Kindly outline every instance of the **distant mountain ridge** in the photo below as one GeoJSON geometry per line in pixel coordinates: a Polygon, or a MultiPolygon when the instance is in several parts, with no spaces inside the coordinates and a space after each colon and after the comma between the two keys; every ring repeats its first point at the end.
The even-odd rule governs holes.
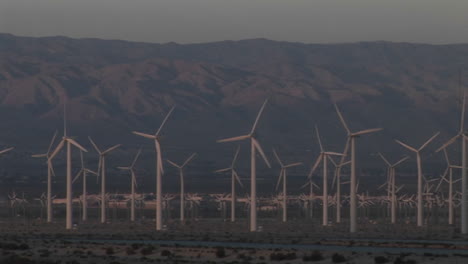
{"type": "MultiPolygon", "coordinates": [[[[284,152],[285,159],[302,159],[311,163],[317,151],[313,128],[316,123],[321,129],[325,144],[336,152],[343,148],[345,133],[334,112],[333,103],[338,103],[351,127],[356,129],[385,127],[382,133],[363,138],[359,143],[359,153],[364,157],[372,156],[372,165],[379,161],[372,155],[379,151],[388,152],[390,156],[399,157],[407,152],[393,142],[396,137],[416,146],[437,131],[443,132],[434,147],[458,130],[460,91],[458,87],[458,73],[461,64],[468,65],[468,45],[434,45],[384,42],[370,42],[339,44],[310,44],[283,42],[260,39],[182,45],[173,43],[162,44],[138,43],[117,40],[77,39],[62,37],[34,38],[0,34],[0,145],[17,145],[19,152],[43,151],[53,131],[62,127],[63,97],[67,95],[71,130],[88,145],[85,135],[92,135],[105,144],[118,142],[128,145],[129,150],[147,142],[131,135],[130,131],[136,129],[150,132],[156,129],[162,117],[172,105],[177,105],[173,118],[165,129],[167,155],[182,156],[192,151],[200,151],[206,155],[198,160],[213,167],[221,166],[229,160],[233,146],[216,144],[215,139],[244,134],[249,130],[255,114],[264,99],[268,97],[270,101],[259,128],[259,137],[269,153],[273,145],[284,152]]],[[[8,157],[3,165],[12,166],[8,157]]],[[[468,68],[463,78],[468,78],[468,68]]]]}

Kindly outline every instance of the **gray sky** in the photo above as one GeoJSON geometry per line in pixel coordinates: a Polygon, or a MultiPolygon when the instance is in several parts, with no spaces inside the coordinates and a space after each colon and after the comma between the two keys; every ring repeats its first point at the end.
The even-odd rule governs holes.
{"type": "Polygon", "coordinates": [[[267,38],[275,40],[297,41],[309,43],[328,43],[381,40],[430,43],[468,43],[468,0],[0,0],[0,32],[28,36],[44,36],[61,35],[73,37],[91,37],[151,42],[171,42],[187,43],[254,38],[267,38]]]}

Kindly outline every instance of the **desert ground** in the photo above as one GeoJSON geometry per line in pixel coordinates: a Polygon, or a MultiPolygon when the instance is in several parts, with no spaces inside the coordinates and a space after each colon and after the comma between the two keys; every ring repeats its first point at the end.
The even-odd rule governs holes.
{"type": "Polygon", "coordinates": [[[273,218],[259,218],[260,232],[253,233],[247,232],[247,219],[240,219],[234,223],[218,218],[190,219],[183,224],[175,219],[166,221],[165,230],[160,232],[154,231],[154,219],[139,220],[131,224],[126,219],[114,220],[102,225],[95,219],[85,222],[76,222],[75,228],[70,231],[65,230],[63,219],[57,219],[51,224],[39,219],[14,219],[8,218],[0,220],[0,244],[1,250],[0,263],[52,264],[105,263],[276,263],[300,263],[304,262],[327,263],[468,263],[468,238],[460,235],[457,228],[446,226],[417,228],[412,224],[402,224],[395,226],[385,223],[360,221],[360,231],[352,235],[348,233],[347,222],[323,227],[318,220],[296,219],[283,223],[273,218]]]}

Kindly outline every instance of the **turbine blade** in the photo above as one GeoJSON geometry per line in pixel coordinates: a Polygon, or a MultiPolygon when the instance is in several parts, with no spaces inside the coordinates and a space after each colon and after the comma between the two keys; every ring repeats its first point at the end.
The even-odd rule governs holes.
{"type": "Polygon", "coordinates": [[[285,168],[289,168],[302,165],[302,162],[296,162],[298,163],[293,163],[285,166],[285,168]]]}
{"type": "Polygon", "coordinates": [[[311,178],[313,173],[314,173],[316,169],[319,165],[322,159],[323,155],[322,152],[318,157],[316,161],[310,171],[308,176],[309,180],[311,178]]]}
{"type": "Polygon", "coordinates": [[[14,149],[14,147],[10,147],[10,148],[5,149],[1,151],[0,150],[0,154],[3,154],[10,151],[14,149]]]}
{"type": "Polygon", "coordinates": [[[162,159],[162,155],[161,148],[160,144],[158,140],[155,140],[155,144],[156,148],[157,158],[160,165],[159,169],[162,175],[164,172],[162,159]]]}
{"type": "Polygon", "coordinates": [[[447,148],[447,147],[455,142],[461,134],[457,134],[457,135],[453,137],[450,139],[440,147],[435,151],[438,152],[443,149],[447,148]]]}
{"type": "Polygon", "coordinates": [[[387,159],[379,152],[378,154],[385,163],[389,166],[391,166],[391,165],[387,159]]]}
{"type": "Polygon", "coordinates": [[[342,153],[332,152],[324,152],[325,155],[330,155],[339,156],[343,156],[343,154],[342,153]]]}
{"type": "Polygon", "coordinates": [[[141,136],[147,138],[155,140],[156,138],[156,136],[148,134],[135,131],[132,131],[133,134],[141,136]]]}
{"type": "Polygon", "coordinates": [[[84,162],[83,153],[80,149],[80,154],[81,166],[83,170],[84,167],[84,162]]]}
{"type": "Polygon", "coordinates": [[[56,131],[58,130],[56,130],[49,145],[48,149],[46,154],[49,154],[52,148],[56,138],[58,132],[56,131]]]}
{"type": "Polygon", "coordinates": [[[331,155],[327,155],[327,157],[333,165],[335,167],[337,167],[337,164],[331,155]]]}
{"type": "Polygon", "coordinates": [[[284,170],[285,169],[281,168],[279,177],[278,178],[275,190],[277,191],[279,187],[279,185],[281,181],[281,180],[284,176],[284,170]]]}
{"type": "Polygon", "coordinates": [[[173,162],[168,159],[166,159],[166,161],[175,167],[180,168],[182,167],[177,164],[173,162]]]}
{"type": "Polygon", "coordinates": [[[240,178],[235,170],[233,170],[235,178],[241,187],[244,188],[244,185],[242,183],[240,178]]]}
{"type": "Polygon", "coordinates": [[[95,143],[89,135],[88,138],[90,142],[95,149],[100,155],[101,153],[101,152],[95,143]]]}
{"type": "Polygon", "coordinates": [[[412,151],[417,153],[418,151],[418,150],[398,140],[396,140],[394,141],[406,148],[412,151]]]}
{"type": "Polygon", "coordinates": [[[250,138],[251,137],[250,133],[249,135],[246,135],[234,137],[218,140],[217,139],[217,143],[221,143],[228,142],[238,141],[250,138]]]}
{"type": "Polygon", "coordinates": [[[308,186],[311,182],[312,181],[307,181],[305,184],[300,187],[300,189],[302,189],[308,186]]]}
{"type": "Polygon", "coordinates": [[[236,162],[238,157],[238,155],[240,151],[240,146],[238,146],[232,162],[231,167],[232,168],[234,168],[236,162]]]}
{"type": "Polygon", "coordinates": [[[185,167],[197,154],[198,153],[193,153],[183,164],[181,167],[185,167]]]}
{"type": "Polygon", "coordinates": [[[257,126],[262,113],[268,101],[268,97],[264,102],[257,115],[255,121],[251,130],[250,134],[253,134],[255,132],[256,126],[257,126]]]}
{"type": "Polygon", "coordinates": [[[50,160],[52,159],[48,159],[47,161],[48,165],[49,166],[51,171],[51,175],[55,177],[55,173],[52,161],[50,160]]]}
{"type": "Polygon", "coordinates": [[[405,156],[405,157],[398,161],[394,164],[393,163],[392,167],[395,167],[407,160],[411,158],[409,156],[405,156]]]}
{"type": "Polygon", "coordinates": [[[55,149],[51,155],[50,154],[49,160],[52,160],[58,153],[62,148],[64,145],[65,140],[61,140],[60,142],[55,149]]]}
{"type": "Polygon", "coordinates": [[[120,147],[121,145],[122,144],[118,144],[106,150],[102,153],[104,155],[120,147]]]}
{"type": "Polygon", "coordinates": [[[368,129],[360,131],[357,132],[352,134],[352,136],[359,136],[372,133],[377,132],[383,130],[383,128],[374,128],[372,129],[368,129]]]}
{"type": "Polygon", "coordinates": [[[348,135],[352,134],[351,133],[351,132],[346,123],[336,103],[334,105],[337,113],[342,124],[347,132],[348,135]]]}
{"type": "Polygon", "coordinates": [[[439,132],[437,132],[418,149],[418,151],[421,151],[423,149],[433,140],[441,133],[439,132]]]}
{"type": "Polygon", "coordinates": [[[128,170],[131,168],[129,167],[117,167],[117,169],[124,170],[128,170]]]}
{"type": "Polygon", "coordinates": [[[213,172],[216,173],[226,172],[232,169],[230,168],[226,168],[224,169],[220,169],[213,172]]]}
{"type": "Polygon", "coordinates": [[[33,154],[35,155],[31,155],[31,157],[36,158],[40,158],[47,157],[47,154],[33,154]]]}
{"type": "Polygon", "coordinates": [[[73,184],[77,179],[78,179],[80,175],[83,171],[83,169],[80,169],[78,173],[77,173],[72,181],[73,184]]]}
{"type": "Polygon", "coordinates": [[[76,147],[82,151],[87,152],[88,152],[87,150],[74,140],[70,138],[67,138],[66,140],[76,147]]]}
{"type": "Polygon", "coordinates": [[[273,147],[273,152],[275,157],[282,168],[284,167],[284,166],[279,157],[277,153],[273,147]]]}
{"type": "Polygon", "coordinates": [[[169,117],[175,108],[175,106],[173,106],[167,114],[160,126],[155,135],[157,137],[160,133],[163,127],[167,121],[169,117]]]}
{"type": "Polygon", "coordinates": [[[140,148],[137,153],[130,167],[133,168],[135,164],[138,159],[140,154],[141,154],[142,148],[140,148]]]}
{"type": "Polygon", "coordinates": [[[257,140],[253,137],[250,139],[252,140],[255,147],[258,151],[262,157],[264,161],[268,167],[269,168],[271,168],[271,166],[264,152],[263,151],[263,150],[257,140]]]}
{"type": "Polygon", "coordinates": [[[324,152],[322,142],[321,144],[321,140],[319,132],[317,125],[315,125],[315,129],[317,138],[319,145],[321,153],[322,152],[324,152]]]}

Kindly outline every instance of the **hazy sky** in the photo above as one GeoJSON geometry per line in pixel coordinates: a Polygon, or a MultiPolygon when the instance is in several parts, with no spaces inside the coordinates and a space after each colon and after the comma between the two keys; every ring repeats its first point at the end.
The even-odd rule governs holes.
{"type": "Polygon", "coordinates": [[[312,43],[346,42],[380,40],[433,43],[468,43],[468,0],[0,0],[0,32],[29,36],[41,36],[62,35],[74,37],[91,37],[152,42],[171,42],[187,43],[254,38],[264,38],[312,43]]]}

